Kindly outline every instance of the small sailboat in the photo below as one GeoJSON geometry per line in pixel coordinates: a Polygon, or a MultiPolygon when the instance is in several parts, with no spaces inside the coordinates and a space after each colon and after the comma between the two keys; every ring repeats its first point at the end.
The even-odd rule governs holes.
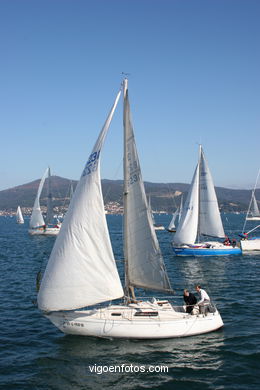
{"type": "Polygon", "coordinates": [[[153,225],[155,230],[165,230],[164,226],[161,224],[156,223],[155,220],[154,215],[152,210],[151,201],[151,196],[149,196],[149,199],[148,206],[150,210],[151,216],[153,221],[153,225]]]}
{"type": "Polygon", "coordinates": [[[16,214],[16,220],[18,224],[24,224],[24,220],[20,206],[18,206],[16,214]]]}
{"type": "Polygon", "coordinates": [[[180,221],[183,207],[183,196],[181,196],[180,206],[178,207],[177,208],[175,212],[173,213],[172,218],[169,225],[167,229],[167,231],[171,233],[175,233],[176,231],[176,221],[178,216],[178,224],[179,222],[180,221]]]}
{"type": "Polygon", "coordinates": [[[221,255],[221,256],[241,254],[241,250],[236,244],[234,239],[232,243],[225,235],[221,218],[214,186],[211,174],[201,145],[199,146],[199,159],[192,181],[177,230],[174,236],[172,247],[175,255],[180,256],[214,256],[221,255]],[[225,239],[224,242],[214,241],[205,241],[201,242],[201,236],[206,236],[225,239]]]}
{"type": "Polygon", "coordinates": [[[53,218],[52,195],[51,190],[51,175],[50,168],[47,168],[40,182],[34,204],[29,224],[29,229],[28,231],[30,235],[56,235],[59,233],[61,225],[59,221],[54,221],[53,218]],[[48,185],[47,210],[46,221],[45,221],[41,211],[40,202],[40,198],[45,181],[48,176],[48,185]]]}
{"type": "Polygon", "coordinates": [[[260,214],[256,198],[254,193],[253,191],[251,201],[251,206],[250,204],[249,209],[248,216],[247,214],[246,220],[251,221],[260,221],[260,214]]]}
{"type": "Polygon", "coordinates": [[[179,206],[174,213],[173,212],[172,218],[169,225],[167,229],[169,233],[170,232],[176,232],[176,220],[179,213],[179,206]]]}
{"type": "Polygon", "coordinates": [[[109,338],[144,339],[155,339],[188,336],[210,332],[222,327],[223,323],[217,308],[206,316],[204,314],[192,315],[186,313],[183,307],[175,307],[167,300],[136,301],[134,287],[164,292],[168,294],[173,292],[171,287],[154,228],[144,188],[131,119],[128,93],[127,80],[124,81],[124,190],[124,246],[125,268],[125,288],[122,286],[113,253],[105,213],[100,174],[100,159],[101,151],[108,129],[121,94],[120,90],[90,155],[77,186],[62,225],[61,231],[56,240],[41,282],[37,299],[39,308],[48,319],[64,333],[109,338]],[[120,298],[120,302],[109,303],[120,298]]]}
{"type": "Polygon", "coordinates": [[[245,232],[247,221],[259,221],[260,219],[260,215],[255,195],[256,188],[258,181],[260,170],[259,170],[256,181],[254,189],[252,190],[252,194],[248,209],[245,220],[242,232],[240,235],[241,237],[242,238],[240,242],[241,248],[243,252],[254,251],[259,251],[260,249],[260,236],[248,236],[255,231],[260,228],[260,224],[249,230],[249,231],[245,232]]]}

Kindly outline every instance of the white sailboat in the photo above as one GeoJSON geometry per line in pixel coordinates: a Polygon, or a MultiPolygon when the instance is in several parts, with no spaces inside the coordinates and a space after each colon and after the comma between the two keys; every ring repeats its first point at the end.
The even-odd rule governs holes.
{"type": "Polygon", "coordinates": [[[150,301],[134,302],[134,287],[138,287],[168,293],[172,292],[154,228],[144,188],[130,115],[127,80],[124,80],[124,244],[125,270],[125,293],[119,277],[113,253],[106,220],[101,186],[100,169],[100,153],[121,92],[119,92],[84,169],[63,222],[61,231],[56,240],[41,283],[38,295],[38,307],[48,319],[64,333],[99,337],[145,339],[166,338],[195,335],[212,331],[222,327],[223,323],[219,312],[215,309],[214,313],[194,315],[187,314],[183,308],[176,308],[168,301],[154,299],[150,301]],[[124,301],[117,304],[108,302],[125,297],[124,301]],[[101,307],[94,306],[103,303],[101,307]]]}
{"type": "Polygon", "coordinates": [[[16,214],[16,220],[18,224],[24,224],[24,220],[20,206],[18,206],[16,214]]]}
{"type": "Polygon", "coordinates": [[[173,212],[172,218],[169,225],[167,229],[170,232],[176,232],[176,221],[177,217],[179,214],[179,206],[174,213],[173,212]]]}
{"type": "Polygon", "coordinates": [[[151,196],[149,196],[149,199],[148,206],[150,210],[151,216],[153,221],[153,225],[155,230],[165,230],[164,226],[161,224],[156,223],[153,213],[151,203],[151,196]]]}
{"type": "Polygon", "coordinates": [[[173,250],[176,256],[205,256],[228,255],[241,254],[241,249],[236,245],[234,240],[232,244],[226,238],[224,242],[214,241],[208,241],[200,242],[200,236],[206,236],[224,239],[225,235],[219,210],[218,203],[212,178],[208,165],[203,152],[202,146],[200,144],[199,153],[199,159],[192,181],[177,230],[174,236],[173,243],[173,250]]]}
{"type": "Polygon", "coordinates": [[[259,221],[260,219],[260,215],[255,195],[256,188],[258,181],[258,180],[260,173],[260,169],[259,171],[256,180],[255,186],[252,192],[252,194],[248,209],[245,220],[242,232],[240,235],[242,238],[240,242],[241,248],[243,252],[254,251],[259,251],[260,249],[260,236],[248,236],[255,231],[260,228],[260,225],[258,225],[246,232],[245,232],[247,221],[259,221]]]}
{"type": "Polygon", "coordinates": [[[53,216],[52,199],[50,179],[51,177],[50,168],[47,168],[40,182],[34,204],[29,224],[29,229],[28,231],[30,235],[56,235],[59,233],[61,225],[58,220],[55,224],[52,220],[53,216]],[[46,221],[45,221],[41,211],[40,202],[40,198],[45,181],[48,176],[48,189],[47,208],[47,212],[46,221]]]}
{"type": "Polygon", "coordinates": [[[249,212],[246,218],[246,220],[251,221],[259,221],[260,219],[260,214],[256,198],[254,192],[252,193],[251,204],[249,210],[249,212]]]}

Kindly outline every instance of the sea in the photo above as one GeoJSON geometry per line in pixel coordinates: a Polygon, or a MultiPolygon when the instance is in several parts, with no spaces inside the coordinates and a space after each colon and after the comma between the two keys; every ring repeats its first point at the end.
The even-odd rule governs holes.
{"type": "MultiPolygon", "coordinates": [[[[173,299],[175,304],[182,304],[182,289],[186,288],[195,293],[195,284],[201,284],[206,290],[217,306],[224,320],[224,328],[208,334],[183,338],[159,340],[116,340],[67,335],[63,334],[46,319],[36,307],[36,276],[39,270],[44,270],[55,241],[54,237],[32,237],[28,235],[28,218],[23,225],[17,225],[14,217],[7,216],[0,219],[0,388],[6,390],[55,390],[116,389],[170,389],[179,390],[208,389],[247,390],[259,389],[260,361],[260,296],[259,291],[260,269],[260,252],[230,257],[182,258],[174,256],[171,247],[172,234],[166,231],[156,231],[172,286],[175,292],[173,299]]],[[[113,247],[121,278],[123,273],[122,216],[108,215],[107,218],[113,247]]],[[[245,216],[237,214],[222,215],[226,232],[231,237],[238,238],[237,234],[241,232],[245,216]]],[[[156,222],[168,226],[171,215],[155,215],[156,222]]],[[[138,290],[140,296],[148,294],[138,290]]],[[[159,296],[154,293],[150,296],[159,296]]]]}

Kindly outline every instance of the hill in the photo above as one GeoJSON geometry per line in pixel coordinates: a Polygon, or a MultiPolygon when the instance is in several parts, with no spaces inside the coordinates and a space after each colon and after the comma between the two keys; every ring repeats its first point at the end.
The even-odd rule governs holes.
{"type": "MultiPolygon", "coordinates": [[[[179,183],[157,183],[145,182],[146,193],[151,199],[151,205],[153,210],[163,211],[171,213],[180,203],[181,194],[183,194],[185,199],[189,188],[189,184],[179,183]]],[[[32,182],[5,190],[0,191],[0,210],[15,211],[18,205],[24,208],[32,208],[40,180],[39,179],[32,182]]],[[[246,211],[251,197],[251,190],[239,190],[216,187],[216,191],[220,207],[222,211],[232,212],[237,211],[246,211]]],[[[68,198],[70,183],[72,182],[75,189],[77,181],[72,181],[68,179],[57,176],[52,176],[52,190],[55,206],[63,206],[68,198]]],[[[110,180],[104,179],[102,182],[102,187],[105,204],[109,202],[117,202],[122,205],[123,180],[110,180]]],[[[45,187],[42,192],[41,205],[46,205],[47,196],[45,187]]],[[[256,190],[256,197],[260,199],[260,190],[256,190]]]]}

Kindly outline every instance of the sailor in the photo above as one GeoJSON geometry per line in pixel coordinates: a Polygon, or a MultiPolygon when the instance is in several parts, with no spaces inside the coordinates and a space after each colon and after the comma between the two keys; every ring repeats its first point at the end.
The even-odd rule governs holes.
{"type": "Polygon", "coordinates": [[[199,301],[197,303],[199,306],[200,312],[201,314],[205,314],[206,310],[208,307],[210,303],[210,299],[207,293],[204,289],[202,289],[200,285],[196,285],[196,291],[198,292],[199,296],[199,301]]]}
{"type": "Polygon", "coordinates": [[[184,289],[184,291],[183,298],[186,304],[186,313],[187,313],[191,314],[195,304],[197,303],[197,300],[194,294],[190,293],[187,289],[184,289]]]}

